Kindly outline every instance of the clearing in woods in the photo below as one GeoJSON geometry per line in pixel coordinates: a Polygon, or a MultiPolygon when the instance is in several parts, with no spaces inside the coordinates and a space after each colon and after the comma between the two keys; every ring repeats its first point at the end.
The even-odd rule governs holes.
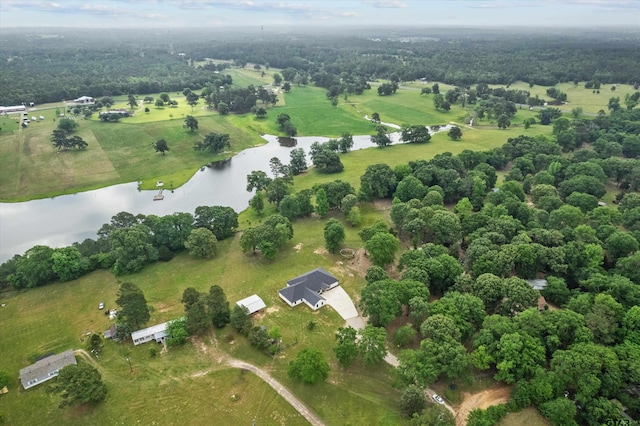
{"type": "Polygon", "coordinates": [[[507,402],[511,395],[511,386],[500,385],[474,394],[465,393],[464,399],[461,405],[456,410],[456,426],[465,426],[467,423],[467,418],[472,409],[479,408],[485,409],[491,406],[501,404],[507,402]]]}

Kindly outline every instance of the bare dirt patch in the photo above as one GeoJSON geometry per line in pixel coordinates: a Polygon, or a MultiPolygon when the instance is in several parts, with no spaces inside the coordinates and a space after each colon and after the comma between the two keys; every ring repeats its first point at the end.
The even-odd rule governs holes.
{"type": "Polygon", "coordinates": [[[300,243],[295,246],[294,245],[294,250],[295,248],[296,252],[300,252],[302,250],[303,246],[303,245],[304,244],[300,243]]]}
{"type": "Polygon", "coordinates": [[[469,414],[473,409],[478,408],[485,409],[491,406],[501,404],[507,402],[511,395],[511,386],[500,385],[499,386],[473,394],[465,393],[463,402],[457,410],[456,419],[456,426],[465,426],[467,423],[467,418],[469,414]]]}
{"type": "Polygon", "coordinates": [[[364,277],[368,268],[372,265],[371,261],[365,256],[365,251],[363,247],[355,252],[354,257],[345,263],[349,268],[357,272],[359,276],[364,277]]]}
{"type": "Polygon", "coordinates": [[[314,249],[314,254],[323,255],[329,254],[328,253],[327,249],[323,247],[320,247],[315,250],[314,249]]]}
{"type": "Polygon", "coordinates": [[[280,307],[276,306],[271,306],[266,309],[266,313],[268,314],[278,312],[280,309],[280,307]]]}
{"type": "Polygon", "coordinates": [[[388,199],[382,199],[380,200],[374,200],[373,204],[375,208],[383,217],[387,222],[391,222],[390,213],[392,205],[392,200],[388,199]]]}
{"type": "Polygon", "coordinates": [[[209,370],[203,370],[194,373],[189,376],[193,378],[199,377],[202,377],[208,374],[209,372],[209,370]]]}
{"type": "Polygon", "coordinates": [[[157,311],[162,313],[167,312],[169,311],[171,307],[168,305],[161,303],[157,303],[155,307],[155,308],[157,311]]]}

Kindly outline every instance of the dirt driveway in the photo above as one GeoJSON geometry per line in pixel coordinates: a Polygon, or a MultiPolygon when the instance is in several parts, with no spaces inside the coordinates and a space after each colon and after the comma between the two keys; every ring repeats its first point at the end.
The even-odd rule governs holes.
{"type": "Polygon", "coordinates": [[[455,418],[457,426],[465,426],[467,423],[467,418],[471,410],[477,408],[485,409],[491,406],[501,404],[506,402],[509,400],[511,393],[511,386],[501,385],[473,394],[464,394],[464,400],[458,409],[455,418]]]}

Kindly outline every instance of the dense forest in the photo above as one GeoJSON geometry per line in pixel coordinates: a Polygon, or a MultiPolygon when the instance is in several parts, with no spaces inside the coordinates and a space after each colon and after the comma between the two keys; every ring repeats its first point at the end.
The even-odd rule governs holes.
{"type": "Polygon", "coordinates": [[[394,36],[381,38],[372,30],[361,34],[331,35],[290,34],[246,35],[231,39],[229,34],[204,31],[195,40],[193,34],[179,31],[150,33],[119,31],[121,38],[115,41],[106,32],[94,33],[55,29],[54,33],[3,32],[0,47],[0,104],[6,105],[27,102],[46,103],[87,95],[95,97],[129,94],[144,94],[182,90],[186,87],[201,90],[223,66],[208,66],[202,62],[209,58],[229,60],[239,67],[252,62],[266,67],[291,68],[310,77],[315,84],[327,88],[338,82],[383,79],[409,81],[421,78],[462,86],[478,83],[507,85],[518,80],[532,84],[552,86],[560,82],[583,81],[632,84],[640,82],[638,36],[603,33],[587,35],[582,33],[559,35],[505,33],[444,30],[409,30],[394,36]]]}

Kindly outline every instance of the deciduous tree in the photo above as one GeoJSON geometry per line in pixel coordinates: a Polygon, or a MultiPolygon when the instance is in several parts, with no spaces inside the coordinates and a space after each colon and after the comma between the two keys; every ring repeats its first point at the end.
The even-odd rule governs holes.
{"type": "Polygon", "coordinates": [[[399,315],[401,314],[401,308],[399,288],[396,282],[390,278],[370,283],[362,289],[360,304],[364,314],[369,318],[369,322],[374,326],[385,326],[399,315]]]}
{"type": "Polygon", "coordinates": [[[184,127],[186,127],[190,132],[194,132],[199,129],[198,128],[198,120],[192,116],[188,114],[185,118],[185,122],[184,127]]]}
{"type": "Polygon", "coordinates": [[[180,346],[185,344],[189,336],[189,332],[187,330],[187,319],[183,317],[182,318],[176,319],[169,322],[167,326],[167,344],[169,347],[176,346],[180,346]]]}
{"type": "Polygon", "coordinates": [[[453,140],[459,140],[462,136],[462,131],[460,127],[458,126],[454,126],[449,130],[448,135],[448,137],[453,140]]]}
{"type": "Polygon", "coordinates": [[[217,249],[217,240],[214,234],[208,228],[197,228],[192,230],[185,242],[185,246],[189,251],[190,255],[203,258],[211,258],[215,256],[217,249]]]}
{"type": "Polygon", "coordinates": [[[337,342],[337,346],[333,350],[338,360],[342,367],[348,368],[358,356],[357,332],[354,328],[350,327],[339,328],[335,336],[337,342]]]}
{"type": "Polygon", "coordinates": [[[153,145],[156,152],[161,152],[164,157],[165,153],[165,152],[170,150],[170,149],[165,139],[161,139],[157,141],[153,145]]]}
{"type": "Polygon", "coordinates": [[[217,328],[222,328],[230,322],[230,317],[231,311],[225,294],[222,288],[218,284],[210,287],[209,293],[206,298],[206,302],[213,325],[217,328]]]}
{"type": "Polygon", "coordinates": [[[331,218],[325,225],[324,230],[325,245],[328,251],[334,253],[336,252],[344,240],[345,238],[345,230],[343,225],[336,219],[331,218]]]}
{"type": "Polygon", "coordinates": [[[411,417],[415,414],[420,414],[426,405],[425,393],[421,388],[413,384],[408,386],[403,390],[401,398],[401,407],[403,414],[407,417],[411,417]]]}
{"type": "Polygon", "coordinates": [[[116,303],[119,307],[118,314],[118,322],[126,326],[132,330],[138,330],[148,322],[150,318],[149,310],[146,299],[142,290],[135,284],[129,282],[125,282],[120,285],[117,296],[116,303]]]}
{"type": "Polygon", "coordinates": [[[61,369],[57,377],[47,389],[51,393],[59,394],[62,400],[59,406],[61,408],[69,405],[78,404],[96,403],[105,400],[107,393],[107,387],[102,381],[101,373],[91,365],[84,363],[75,364],[69,365],[61,369]]]}
{"type": "Polygon", "coordinates": [[[369,254],[372,262],[377,265],[383,267],[394,261],[396,253],[398,249],[398,239],[393,235],[387,232],[376,234],[364,244],[365,249],[369,254]]]}
{"type": "Polygon", "coordinates": [[[313,349],[304,349],[298,353],[295,360],[290,361],[288,368],[288,375],[293,378],[300,380],[308,384],[313,384],[327,379],[329,372],[329,365],[321,352],[313,349]]]}
{"type": "Polygon", "coordinates": [[[360,338],[358,341],[358,350],[363,360],[364,364],[369,366],[381,362],[387,354],[386,345],[385,345],[387,336],[385,328],[379,327],[375,327],[371,325],[368,325],[359,331],[360,338]]]}
{"type": "Polygon", "coordinates": [[[425,126],[421,125],[414,125],[410,126],[406,126],[401,128],[401,135],[403,142],[408,143],[425,143],[429,141],[431,137],[428,130],[425,126]]]}

